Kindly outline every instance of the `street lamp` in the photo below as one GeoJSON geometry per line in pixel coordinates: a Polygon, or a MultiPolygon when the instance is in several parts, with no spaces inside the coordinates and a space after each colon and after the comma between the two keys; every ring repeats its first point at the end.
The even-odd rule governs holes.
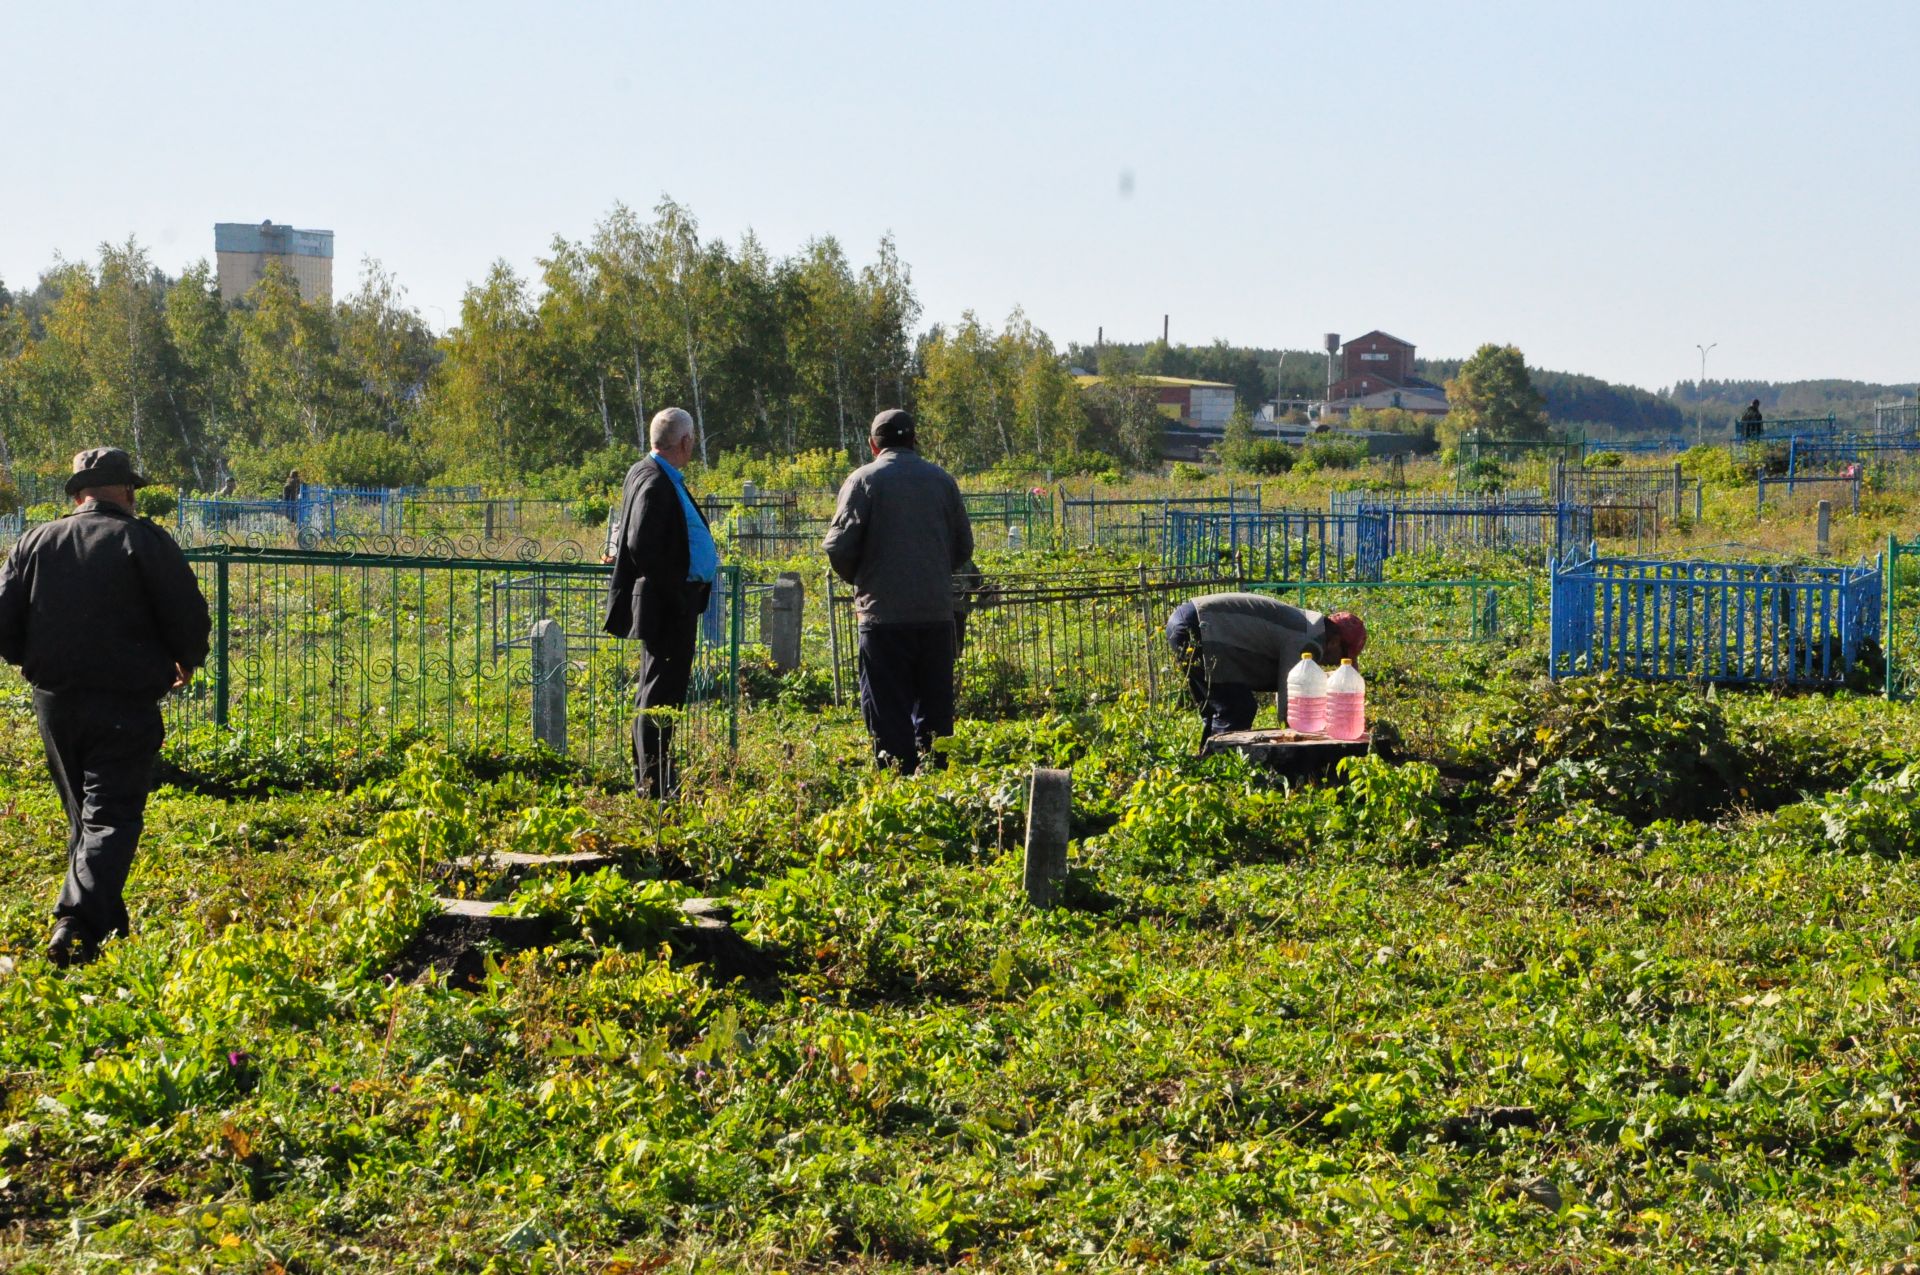
{"type": "Polygon", "coordinates": [[[1700,353],[1701,367],[1699,385],[1699,392],[1701,396],[1696,415],[1696,446],[1703,442],[1704,399],[1706,375],[1706,361],[1708,352],[1718,346],[1717,342],[1702,345],[1696,342],[1696,347],[1700,353]]]}

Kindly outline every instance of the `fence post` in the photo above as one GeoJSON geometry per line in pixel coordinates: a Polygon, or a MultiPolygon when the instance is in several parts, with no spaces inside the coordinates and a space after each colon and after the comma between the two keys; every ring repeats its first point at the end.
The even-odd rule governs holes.
{"type": "Polygon", "coordinates": [[[1147,637],[1146,648],[1146,666],[1149,696],[1149,703],[1157,702],[1157,677],[1154,662],[1153,634],[1155,629],[1148,588],[1148,570],[1143,564],[1139,569],[1142,617],[1147,637]]]}
{"type": "Polygon", "coordinates": [[[761,610],[762,639],[769,648],[774,665],[782,673],[799,669],[801,662],[801,643],[804,590],[801,578],[797,573],[783,571],[774,582],[771,590],[764,598],[761,610]]]}
{"type": "Polygon", "coordinates": [[[1036,768],[1031,776],[1023,881],[1028,900],[1036,907],[1051,907],[1058,901],[1060,882],[1067,876],[1067,846],[1070,827],[1071,797],[1071,771],[1036,768]]]}
{"type": "Polygon", "coordinates": [[[1862,474],[1856,473],[1851,485],[1851,512],[1857,515],[1859,511],[1862,474]]]}
{"type": "Polygon", "coordinates": [[[484,503],[483,520],[483,539],[490,540],[495,539],[495,503],[492,499],[484,503]]]}
{"type": "Polygon", "coordinates": [[[1684,479],[1682,465],[1676,461],[1673,466],[1673,514],[1676,521],[1683,516],[1682,504],[1684,488],[1684,479]]]}
{"type": "Polygon", "coordinates": [[[824,572],[826,588],[823,595],[827,611],[834,700],[836,708],[845,702],[843,695],[841,659],[841,646],[835,595],[835,575],[830,567],[824,572]]]}
{"type": "Polygon", "coordinates": [[[1816,554],[1827,557],[1830,553],[1830,536],[1831,504],[1829,500],[1823,499],[1818,502],[1817,509],[1816,538],[1816,554]]]}
{"type": "Polygon", "coordinates": [[[1694,489],[1694,520],[1697,525],[1703,518],[1703,503],[1704,487],[1703,483],[1697,482],[1694,489]]]}
{"type": "Polygon", "coordinates": [[[740,695],[740,654],[744,633],[744,613],[745,575],[737,565],[730,569],[728,583],[728,753],[730,759],[737,757],[740,695]]]}
{"type": "Polygon", "coordinates": [[[214,672],[214,724],[222,729],[228,725],[230,689],[229,666],[230,604],[229,563],[225,555],[216,559],[216,609],[215,630],[216,638],[214,672]]]}

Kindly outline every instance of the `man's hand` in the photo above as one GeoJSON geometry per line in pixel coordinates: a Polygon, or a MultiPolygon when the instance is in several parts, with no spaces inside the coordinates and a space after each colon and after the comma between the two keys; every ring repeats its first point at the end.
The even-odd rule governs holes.
{"type": "Polygon", "coordinates": [[[612,564],[615,560],[615,556],[611,554],[602,554],[600,561],[603,565],[608,564],[612,564]]]}
{"type": "Polygon", "coordinates": [[[170,689],[179,689],[185,686],[191,678],[191,673],[176,661],[175,665],[176,677],[170,689]]]}

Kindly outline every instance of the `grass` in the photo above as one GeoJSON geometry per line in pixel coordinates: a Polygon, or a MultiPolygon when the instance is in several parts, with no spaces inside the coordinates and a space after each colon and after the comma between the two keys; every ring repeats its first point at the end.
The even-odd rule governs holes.
{"type": "Polygon", "coordinates": [[[491,748],[450,754],[401,739],[334,751],[254,738],[175,740],[129,891],[136,932],[89,969],[59,973],[40,958],[65,830],[21,693],[0,706],[0,1269],[23,1272],[182,1271],[1114,1270],[1506,1271],[1895,1270],[1920,1256],[1912,1209],[1920,895],[1914,708],[1866,696],[1715,692],[1591,679],[1546,685],[1539,637],[1515,647],[1382,644],[1369,661],[1370,705],[1393,747],[1323,785],[1287,789],[1230,758],[1195,758],[1192,716],[1130,700],[963,725],[942,768],[905,780],[868,771],[857,718],[774,698],[743,714],[739,757],[664,810],[633,799],[618,776],[491,748]],[[553,947],[491,957],[476,984],[394,979],[454,858],[490,848],[603,848],[615,872],[517,893],[519,909],[561,922],[553,947]],[[1036,913],[1019,896],[1025,774],[1036,764],[1073,769],[1075,846],[1067,907],[1036,913]],[[722,894],[779,973],[752,983],[720,980],[661,929],[672,898],[722,894]]]}

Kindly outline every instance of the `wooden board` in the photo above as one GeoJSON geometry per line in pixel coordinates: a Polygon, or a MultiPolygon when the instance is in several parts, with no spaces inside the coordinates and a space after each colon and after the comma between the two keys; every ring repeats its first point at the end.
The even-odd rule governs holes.
{"type": "Polygon", "coordinates": [[[1354,741],[1330,739],[1322,735],[1303,734],[1287,728],[1221,733],[1208,739],[1202,749],[1203,756],[1226,752],[1238,752],[1266,768],[1291,776],[1313,774],[1329,769],[1342,758],[1363,755],[1370,750],[1370,735],[1354,741]]]}

